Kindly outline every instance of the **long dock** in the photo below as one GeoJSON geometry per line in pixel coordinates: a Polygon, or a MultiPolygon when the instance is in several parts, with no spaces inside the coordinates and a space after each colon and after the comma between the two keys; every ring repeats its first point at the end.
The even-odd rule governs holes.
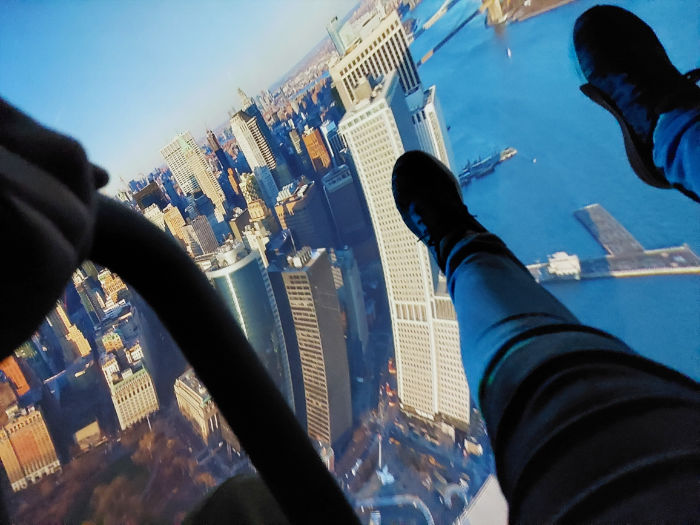
{"type": "Polygon", "coordinates": [[[574,212],[574,215],[610,255],[617,255],[633,253],[640,253],[644,252],[643,246],[634,238],[630,232],[626,229],[604,208],[599,204],[592,204],[574,212]]]}
{"type": "Polygon", "coordinates": [[[549,257],[549,262],[529,265],[528,269],[538,282],[602,278],[609,277],[629,277],[659,275],[700,274],[700,259],[687,244],[671,247],[649,250],[644,249],[640,242],[606,210],[600,204],[592,204],[574,212],[574,215],[609,254],[604,257],[581,260],[575,255],[571,255],[561,252],[549,257]]]}

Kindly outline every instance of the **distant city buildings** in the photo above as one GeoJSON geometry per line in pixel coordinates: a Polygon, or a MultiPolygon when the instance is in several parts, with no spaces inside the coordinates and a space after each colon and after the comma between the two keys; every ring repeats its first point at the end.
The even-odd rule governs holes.
{"type": "Polygon", "coordinates": [[[337,16],[335,16],[331,20],[327,26],[327,31],[330,38],[335,48],[338,55],[342,57],[345,53],[348,44],[340,33],[342,26],[337,16]]]}
{"type": "Polygon", "coordinates": [[[7,421],[0,431],[0,459],[9,479],[12,490],[16,492],[26,488],[46,476],[61,471],[61,467],[54,444],[41,411],[33,406],[21,409],[15,404],[6,408],[7,421]]]}
{"type": "Polygon", "coordinates": [[[287,258],[288,266],[282,273],[297,338],[305,393],[307,430],[311,438],[335,446],[340,443],[350,430],[352,419],[347,351],[340,315],[340,307],[336,293],[329,258],[325,249],[315,250],[306,247],[287,258]]]}
{"type": "Polygon", "coordinates": [[[215,176],[209,167],[203,152],[189,131],[178,135],[171,142],[161,149],[161,153],[181,189],[187,194],[192,194],[200,190],[210,199],[214,206],[218,221],[223,219],[225,213],[223,192],[215,176]]]}
{"type": "Polygon", "coordinates": [[[223,172],[228,173],[228,169],[233,169],[233,167],[226,155],[225,151],[222,149],[216,136],[212,130],[207,130],[206,134],[208,143],[210,148],[216,157],[220,165],[223,172]]]}
{"type": "Polygon", "coordinates": [[[391,186],[391,175],[395,160],[405,151],[420,148],[406,100],[395,74],[388,74],[382,85],[375,88],[370,98],[361,102],[340,121],[339,128],[355,160],[378,243],[390,308],[396,360],[399,398],[405,411],[433,420],[438,417],[464,428],[469,420],[469,393],[461,359],[458,328],[453,307],[444,290],[436,289],[435,283],[439,283],[437,271],[425,248],[405,226],[395,206],[391,186]]]}
{"type": "Polygon", "coordinates": [[[244,204],[240,191],[235,169],[231,161],[226,152],[222,149],[217,137],[212,130],[207,130],[207,141],[212,152],[216,157],[221,173],[218,180],[226,199],[231,206],[240,206],[244,204]]]}
{"type": "Polygon", "coordinates": [[[270,171],[278,188],[288,184],[292,179],[288,166],[278,151],[278,146],[255,103],[240,90],[238,91],[242,101],[243,108],[232,116],[230,122],[231,128],[242,152],[252,170],[258,168],[267,167],[270,171]]]}

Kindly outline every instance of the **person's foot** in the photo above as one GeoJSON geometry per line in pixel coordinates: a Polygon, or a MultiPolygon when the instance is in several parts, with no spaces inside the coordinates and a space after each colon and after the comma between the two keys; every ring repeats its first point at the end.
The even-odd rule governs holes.
{"type": "Polygon", "coordinates": [[[616,6],[595,6],[585,12],[576,20],[573,37],[575,50],[582,72],[589,83],[581,87],[583,93],[612,113],[618,121],[623,131],[627,155],[633,169],[642,180],[655,187],[671,188],[662,170],[653,164],[653,134],[660,114],[676,109],[700,106],[700,89],[674,67],[652,29],[634,14],[616,6]]]}
{"type": "Polygon", "coordinates": [[[404,154],[396,161],[392,176],[392,188],[395,202],[405,224],[419,239],[425,243],[444,274],[447,258],[456,242],[470,233],[487,231],[471,214],[462,201],[458,182],[446,166],[433,157],[420,151],[411,151],[404,154]]]}

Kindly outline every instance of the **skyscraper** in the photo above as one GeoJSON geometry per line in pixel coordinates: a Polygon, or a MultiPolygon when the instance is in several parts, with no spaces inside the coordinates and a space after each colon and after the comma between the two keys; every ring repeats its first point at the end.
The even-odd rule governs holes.
{"type": "Polygon", "coordinates": [[[301,138],[298,132],[294,127],[289,132],[289,136],[296,154],[299,155],[304,154],[301,146],[301,138]]]}
{"type": "Polygon", "coordinates": [[[445,164],[448,168],[454,169],[452,150],[439,101],[436,94],[436,87],[433,85],[424,91],[419,89],[410,94],[407,99],[412,121],[422,150],[433,155],[445,164]]]}
{"type": "Polygon", "coordinates": [[[352,249],[333,250],[330,256],[334,269],[340,270],[341,283],[336,283],[337,291],[341,306],[346,315],[348,339],[349,342],[357,343],[360,348],[356,349],[362,354],[369,340],[369,333],[362,286],[360,273],[352,249]]]}
{"type": "Polygon", "coordinates": [[[368,238],[368,231],[370,227],[365,218],[365,212],[361,203],[359,191],[347,165],[341,165],[323,177],[323,188],[333,220],[334,225],[342,243],[353,246],[364,241],[368,238]]]}
{"type": "Polygon", "coordinates": [[[155,181],[152,181],[144,188],[133,194],[133,198],[141,210],[144,210],[151,205],[155,204],[162,209],[162,208],[166,206],[168,202],[159,186],[155,181]]]}
{"type": "Polygon", "coordinates": [[[258,167],[268,167],[274,178],[278,188],[291,182],[292,178],[287,165],[278,150],[278,146],[257,107],[243,92],[239,90],[243,104],[243,108],[232,116],[230,122],[232,131],[245,158],[252,170],[258,167]]]}
{"type": "Polygon", "coordinates": [[[378,78],[382,75],[386,75],[392,72],[396,72],[399,84],[405,93],[409,93],[420,86],[420,79],[414,62],[408,47],[408,41],[401,21],[396,11],[392,11],[389,15],[376,22],[376,27],[366,35],[362,36],[361,41],[355,45],[336,63],[330,67],[330,74],[345,108],[349,110],[358,102],[359,98],[355,91],[362,79],[372,76],[378,78]]]}
{"type": "Polygon", "coordinates": [[[230,159],[221,147],[217,137],[212,130],[207,130],[207,141],[218,162],[221,173],[217,179],[227,200],[232,207],[239,206],[244,206],[244,202],[238,188],[238,182],[235,170],[230,159]]]}
{"type": "Polygon", "coordinates": [[[290,406],[294,408],[288,357],[277,306],[268,275],[259,252],[255,250],[249,250],[241,243],[228,243],[218,249],[212,260],[212,266],[205,274],[224,301],[233,315],[270,376],[277,385],[290,406]]]}
{"type": "Polygon", "coordinates": [[[184,231],[185,221],[179,209],[169,204],[163,211],[163,219],[171,234],[185,244],[187,243],[187,237],[184,231]]]}
{"type": "Polygon", "coordinates": [[[212,130],[206,130],[207,140],[210,147],[219,162],[222,171],[226,173],[228,172],[228,169],[233,169],[233,167],[225,153],[223,149],[222,149],[216,136],[212,130]]]}
{"type": "Polygon", "coordinates": [[[201,189],[214,205],[218,219],[222,220],[225,214],[224,204],[224,195],[215,176],[210,169],[203,153],[189,131],[177,135],[173,141],[161,149],[161,153],[182,190],[187,194],[192,194],[201,189]]]}
{"type": "Polygon", "coordinates": [[[163,231],[165,231],[165,226],[164,213],[158,205],[154,203],[145,208],[143,212],[144,217],[163,231]]]}
{"type": "Polygon", "coordinates": [[[331,159],[324,142],[323,137],[318,129],[314,128],[310,128],[307,126],[302,136],[305,145],[312,163],[314,170],[317,174],[325,174],[331,165],[331,159]]]}
{"type": "Polygon", "coordinates": [[[219,246],[210,224],[206,217],[199,215],[192,220],[192,225],[196,239],[200,246],[204,254],[213,253],[219,246]]]}
{"type": "Polygon", "coordinates": [[[305,247],[288,258],[288,268],[282,272],[296,333],[300,355],[306,401],[307,430],[310,438],[337,446],[350,431],[352,418],[347,350],[342,329],[339,305],[327,252],[323,249],[315,250],[305,247]]]}
{"type": "Polygon", "coordinates": [[[0,431],[0,458],[14,492],[27,488],[29,484],[35,483],[45,476],[62,471],[55,448],[41,411],[33,406],[21,409],[15,405],[7,410],[9,420],[0,431]]]}
{"type": "Polygon", "coordinates": [[[249,208],[254,201],[263,200],[268,207],[273,207],[276,201],[278,190],[271,176],[268,168],[257,168],[257,174],[253,173],[242,173],[240,179],[240,189],[249,208]]]}
{"type": "Polygon", "coordinates": [[[289,229],[292,233],[297,246],[310,246],[316,248],[335,246],[335,237],[329,218],[322,191],[318,183],[303,179],[297,184],[293,183],[285,192],[280,192],[275,210],[282,229],[289,229]]]}
{"type": "MultiPolygon", "coordinates": [[[[78,268],[74,273],[72,277],[73,283],[82,303],[83,307],[95,326],[105,317],[104,309],[105,305],[101,294],[101,290],[98,281],[87,274],[82,268],[78,268]]],[[[152,205],[157,209],[157,205],[152,205]]]]}
{"type": "Polygon", "coordinates": [[[327,31],[330,38],[338,54],[342,57],[345,53],[346,45],[342,38],[340,34],[340,30],[342,25],[339,21],[337,15],[331,20],[327,26],[327,31]]]}
{"type": "Polygon", "coordinates": [[[326,120],[320,125],[320,130],[329,153],[331,154],[333,161],[336,166],[342,162],[340,158],[340,152],[346,147],[342,138],[338,131],[336,123],[331,120],[326,120]]]}
{"type": "Polygon", "coordinates": [[[391,186],[391,175],[395,160],[406,150],[420,149],[404,95],[394,74],[389,74],[370,100],[362,102],[342,119],[339,126],[354,159],[367,202],[380,253],[390,307],[397,368],[398,392],[403,410],[432,420],[439,414],[456,425],[463,426],[469,422],[469,392],[461,360],[458,328],[453,307],[443,287],[436,289],[435,284],[441,281],[426,249],[405,226],[395,206],[391,186]]]}
{"type": "Polygon", "coordinates": [[[269,196],[268,192],[263,193],[259,184],[253,174],[243,174],[241,177],[241,190],[248,204],[247,211],[247,217],[242,215],[242,220],[236,224],[236,229],[231,228],[235,236],[238,231],[239,240],[243,240],[243,234],[247,228],[248,223],[254,228],[264,227],[264,229],[274,234],[279,230],[278,223],[263,197],[265,195],[269,196]]]}

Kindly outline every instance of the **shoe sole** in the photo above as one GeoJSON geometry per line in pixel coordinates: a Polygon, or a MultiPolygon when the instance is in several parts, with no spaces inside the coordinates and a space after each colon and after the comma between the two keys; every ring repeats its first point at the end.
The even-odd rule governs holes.
{"type": "Polygon", "coordinates": [[[672,185],[666,180],[661,169],[655,166],[650,155],[645,155],[642,152],[648,149],[640,140],[637,135],[624,118],[621,111],[616,105],[603,91],[589,83],[579,86],[583,94],[612,114],[616,119],[621,128],[623,134],[625,149],[630,165],[639,178],[646,183],[654,187],[664,189],[671,189],[672,185]]]}
{"type": "MultiPolygon", "coordinates": [[[[457,192],[460,201],[465,207],[463,196],[462,189],[455,175],[441,162],[430,155],[423,153],[427,157],[431,157],[431,160],[436,163],[435,169],[446,170],[451,184],[457,192]]],[[[397,179],[399,176],[396,171],[396,165],[392,171],[391,183],[392,185],[392,194],[394,197],[395,204],[399,210],[401,209],[396,195],[397,179]]],[[[420,233],[416,231],[409,225],[401,212],[400,212],[403,220],[407,227],[420,239],[420,233]]]]}

